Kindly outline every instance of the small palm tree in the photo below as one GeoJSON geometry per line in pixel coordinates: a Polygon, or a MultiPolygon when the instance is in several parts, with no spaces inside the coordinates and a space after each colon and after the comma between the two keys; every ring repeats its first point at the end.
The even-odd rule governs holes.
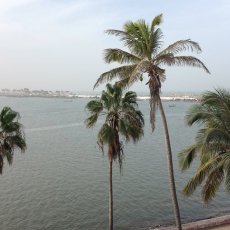
{"type": "Polygon", "coordinates": [[[18,121],[20,117],[19,113],[18,113],[14,111],[9,107],[4,107],[1,112],[0,115],[0,174],[2,174],[3,167],[4,163],[4,159],[5,157],[8,162],[10,166],[11,165],[13,160],[14,150],[16,149],[20,149],[22,153],[26,150],[26,145],[24,133],[22,128],[22,124],[18,122],[18,121]]]}
{"type": "Polygon", "coordinates": [[[116,62],[123,65],[102,74],[95,83],[95,87],[102,83],[118,78],[122,87],[128,87],[138,81],[142,81],[144,76],[147,75],[148,79],[146,84],[149,86],[150,96],[150,121],[152,129],[154,131],[155,123],[155,113],[157,108],[159,107],[164,126],[166,147],[166,151],[168,162],[169,179],[176,222],[178,229],[181,229],[180,215],[176,192],[174,177],[172,158],[171,148],[167,123],[160,96],[161,84],[165,79],[165,70],[162,66],[190,66],[204,69],[208,73],[210,72],[203,63],[198,59],[192,56],[184,56],[177,55],[181,52],[188,51],[202,52],[199,44],[189,39],[177,41],[166,48],[162,50],[162,39],[163,35],[159,27],[162,21],[162,15],[157,15],[152,21],[149,26],[144,20],[139,20],[135,22],[130,21],[124,24],[123,30],[107,30],[107,34],[118,36],[128,51],[115,48],[105,50],[104,60],[108,63],[116,62]]]}
{"type": "Polygon", "coordinates": [[[216,89],[215,92],[208,92],[204,93],[199,104],[193,105],[187,113],[186,118],[187,124],[191,126],[196,123],[201,127],[197,133],[195,144],[185,149],[179,154],[180,166],[182,170],[188,169],[195,158],[198,158],[200,163],[194,175],[187,184],[183,191],[184,195],[189,196],[193,193],[198,186],[202,184],[203,187],[201,191],[203,200],[206,204],[214,198],[222,182],[224,181],[225,187],[228,192],[230,192],[230,92],[223,89],[216,89]]]}
{"type": "Polygon", "coordinates": [[[86,105],[86,109],[89,111],[90,115],[85,122],[87,127],[90,128],[94,126],[100,116],[104,116],[104,122],[102,126],[99,131],[97,139],[99,146],[103,149],[104,146],[107,146],[108,155],[109,163],[109,229],[113,230],[113,197],[112,174],[112,169],[113,161],[118,161],[121,170],[122,163],[123,149],[123,144],[121,140],[121,135],[125,140],[127,142],[133,140],[135,144],[143,135],[143,130],[144,122],[142,113],[138,109],[137,111],[138,106],[136,100],[136,93],[129,91],[122,98],[122,89],[116,84],[113,86],[107,83],[106,87],[106,91],[103,91],[100,99],[91,101],[86,105]]]}

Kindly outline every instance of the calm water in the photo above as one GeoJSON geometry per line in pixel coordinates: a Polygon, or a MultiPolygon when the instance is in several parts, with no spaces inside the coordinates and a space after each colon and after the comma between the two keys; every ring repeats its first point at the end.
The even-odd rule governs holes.
{"type": "MultiPolygon", "coordinates": [[[[5,165],[3,174],[0,178],[0,229],[9,230],[36,230],[40,229],[85,230],[106,229],[108,225],[108,165],[106,153],[103,157],[96,143],[97,126],[93,130],[86,129],[83,122],[87,115],[84,109],[87,99],[78,99],[68,103],[63,99],[17,98],[8,98],[0,97],[0,108],[7,104],[21,114],[21,121],[25,126],[28,149],[25,154],[15,154],[13,166],[5,165]]],[[[123,176],[119,175],[118,166],[114,166],[114,215],[115,229],[124,230],[159,225],[165,225],[174,223],[169,193],[164,142],[161,121],[157,115],[157,127],[153,135],[149,127],[149,103],[143,100],[140,104],[140,108],[145,115],[146,121],[145,136],[143,140],[136,145],[128,144],[125,149],[125,158],[123,176]]],[[[175,172],[182,218],[183,222],[213,216],[225,214],[230,212],[230,199],[223,191],[219,192],[216,200],[207,207],[203,207],[200,201],[200,196],[198,192],[188,200],[179,195],[192,170],[185,174],[180,173],[177,166],[177,152],[193,141],[195,130],[184,125],[184,113],[192,103],[176,102],[174,107],[168,107],[169,103],[164,103],[169,125],[175,166],[175,172]]]]}

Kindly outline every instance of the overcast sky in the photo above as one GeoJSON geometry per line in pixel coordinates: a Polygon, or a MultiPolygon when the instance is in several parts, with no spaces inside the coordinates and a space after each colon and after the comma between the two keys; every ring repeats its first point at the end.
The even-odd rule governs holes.
{"type": "MultiPolygon", "coordinates": [[[[0,0],[0,88],[22,88],[54,90],[87,91],[91,91],[94,84],[100,73],[108,70],[113,66],[103,63],[103,48],[122,47],[116,37],[106,35],[103,30],[110,29],[121,29],[123,24],[129,20],[144,19],[149,22],[158,14],[163,13],[163,23],[161,27],[164,34],[164,47],[180,39],[191,39],[198,42],[203,50],[202,54],[193,54],[204,62],[211,72],[211,76],[199,69],[193,69],[189,67],[177,68],[166,67],[167,73],[167,79],[163,86],[163,91],[201,91],[218,87],[224,87],[229,88],[230,82],[230,70],[229,66],[230,56],[230,0],[201,0],[197,1],[175,0],[86,0],[0,0]]],[[[148,91],[147,87],[142,82],[131,89],[140,91],[148,91]]]]}

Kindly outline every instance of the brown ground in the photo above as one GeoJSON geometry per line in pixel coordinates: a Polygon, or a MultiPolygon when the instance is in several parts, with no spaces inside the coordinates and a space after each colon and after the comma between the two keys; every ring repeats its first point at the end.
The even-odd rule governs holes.
{"type": "MultiPolygon", "coordinates": [[[[197,221],[184,224],[182,225],[183,230],[230,230],[230,215],[225,215],[227,216],[216,217],[214,218],[197,221]]],[[[158,229],[159,230],[176,230],[178,229],[174,226],[175,227],[164,227],[150,229],[152,230],[154,229],[154,230],[158,229]]]]}
{"type": "Polygon", "coordinates": [[[207,229],[212,230],[230,230],[230,225],[226,224],[227,225],[224,225],[216,227],[211,227],[210,229],[210,227],[207,229]]]}

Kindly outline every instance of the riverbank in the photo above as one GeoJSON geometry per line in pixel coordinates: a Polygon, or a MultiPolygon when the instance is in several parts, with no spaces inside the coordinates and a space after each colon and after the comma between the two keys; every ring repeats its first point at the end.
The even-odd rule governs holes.
{"type": "MultiPolygon", "coordinates": [[[[226,215],[224,216],[207,219],[197,221],[184,224],[182,225],[183,230],[222,230],[229,230],[230,228],[230,215],[226,215]]],[[[178,228],[170,226],[172,227],[158,227],[150,228],[147,230],[178,230],[176,229],[178,228]]]]}

